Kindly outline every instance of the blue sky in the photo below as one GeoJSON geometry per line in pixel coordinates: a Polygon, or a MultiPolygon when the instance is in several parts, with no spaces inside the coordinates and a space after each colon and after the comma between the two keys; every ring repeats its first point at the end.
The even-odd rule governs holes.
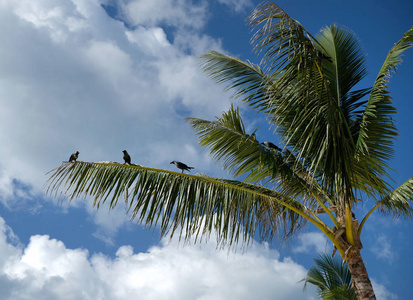
{"type": "MultiPolygon", "coordinates": [[[[333,250],[320,233],[309,226],[286,245],[255,242],[246,249],[239,248],[235,253],[217,247],[212,236],[209,243],[182,245],[175,239],[160,239],[156,229],[147,229],[130,221],[122,204],[109,213],[107,206],[96,212],[89,198],[70,203],[45,196],[46,173],[69,158],[70,153],[78,150],[82,161],[122,161],[122,150],[127,149],[135,163],[172,170],[171,160],[179,160],[196,167],[194,171],[216,176],[228,176],[197,143],[196,137],[181,117],[188,116],[212,119],[230,106],[230,93],[223,93],[223,86],[216,86],[201,71],[197,57],[212,49],[258,63],[249,43],[251,34],[244,20],[260,1],[236,0],[196,1],[182,0],[0,0],[0,188],[0,285],[3,299],[159,299],[318,299],[311,288],[303,293],[301,280],[319,252],[333,250]]],[[[409,1],[338,1],[326,4],[326,1],[289,1],[275,2],[314,35],[323,27],[336,23],[350,29],[358,36],[367,56],[368,75],[361,85],[371,85],[389,50],[412,25],[413,4],[409,1]]],[[[410,283],[413,276],[413,260],[410,249],[413,245],[412,221],[374,214],[365,226],[362,253],[379,299],[410,299],[410,283]]],[[[411,114],[413,106],[410,90],[413,80],[413,49],[408,49],[403,62],[391,79],[389,89],[399,113],[395,117],[400,135],[395,144],[395,155],[391,164],[397,172],[393,174],[396,186],[413,176],[411,114]]],[[[243,108],[246,125],[253,130],[259,124],[258,140],[275,140],[260,119],[243,108]]],[[[363,216],[372,204],[371,200],[359,205],[356,216],[363,216]]]]}

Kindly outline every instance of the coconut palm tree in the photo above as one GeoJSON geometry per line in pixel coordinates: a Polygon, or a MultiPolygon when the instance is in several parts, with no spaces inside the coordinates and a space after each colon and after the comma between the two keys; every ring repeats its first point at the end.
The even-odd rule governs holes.
{"type": "Polygon", "coordinates": [[[318,259],[314,259],[316,266],[312,267],[307,273],[307,277],[302,280],[306,282],[305,283],[304,289],[308,283],[314,285],[317,289],[320,299],[329,300],[357,300],[356,292],[351,283],[351,275],[347,265],[342,263],[340,259],[335,259],[326,254],[322,254],[318,259]]]}
{"type": "Polygon", "coordinates": [[[283,142],[282,152],[268,144],[261,144],[256,138],[258,132],[247,132],[237,107],[232,107],[214,121],[186,118],[200,140],[200,145],[208,147],[216,160],[223,162],[223,167],[235,176],[242,176],[243,180],[213,178],[203,174],[192,175],[135,165],[78,162],[65,164],[54,170],[50,177],[48,192],[58,196],[59,192],[71,199],[92,196],[97,207],[108,200],[112,208],[123,197],[132,217],[149,227],[159,226],[161,236],[179,233],[184,238],[201,238],[216,230],[219,243],[226,244],[248,242],[257,233],[265,240],[270,240],[277,234],[282,238],[288,238],[299,228],[308,222],[314,225],[331,241],[343,260],[347,262],[359,299],[375,299],[374,292],[360,253],[362,246],[360,236],[365,223],[373,212],[379,211],[397,216],[412,217],[413,176],[399,187],[392,188],[388,163],[393,154],[393,142],[398,133],[391,117],[395,112],[387,87],[390,73],[400,62],[402,53],[412,46],[413,28],[407,31],[389,52],[375,80],[369,88],[357,88],[357,84],[366,76],[365,59],[357,38],[347,29],[334,25],[325,28],[315,37],[274,3],[265,1],[255,9],[247,21],[256,30],[251,43],[262,57],[262,62],[258,65],[213,51],[202,57],[204,71],[218,83],[225,83],[230,90],[253,110],[266,116],[283,142]],[[375,204],[360,222],[354,217],[355,202],[371,199],[375,204]],[[320,218],[320,213],[326,214],[327,218],[320,218]]]}

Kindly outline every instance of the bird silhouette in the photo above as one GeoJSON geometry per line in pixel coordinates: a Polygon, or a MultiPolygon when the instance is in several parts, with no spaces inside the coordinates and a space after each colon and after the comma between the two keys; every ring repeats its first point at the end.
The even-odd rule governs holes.
{"type": "Polygon", "coordinates": [[[131,165],[131,158],[127,151],[125,150],[121,151],[124,153],[123,158],[125,162],[125,164],[127,164],[131,165]]]}
{"type": "Polygon", "coordinates": [[[321,59],[326,59],[327,61],[331,62],[333,61],[332,58],[326,55],[322,52],[319,50],[317,50],[317,56],[321,59]]]}
{"type": "Polygon", "coordinates": [[[69,160],[69,162],[74,162],[72,161],[76,162],[77,159],[79,154],[79,151],[75,151],[77,152],[71,154],[69,160]]]}
{"type": "Polygon", "coordinates": [[[264,142],[260,143],[271,149],[274,149],[278,151],[282,151],[283,150],[274,144],[270,142],[266,141],[264,142]]]}
{"type": "Polygon", "coordinates": [[[192,167],[190,167],[185,164],[181,162],[175,161],[173,161],[169,164],[173,164],[178,168],[182,170],[182,174],[183,173],[185,169],[186,171],[190,172],[190,169],[195,169],[192,167]]]}

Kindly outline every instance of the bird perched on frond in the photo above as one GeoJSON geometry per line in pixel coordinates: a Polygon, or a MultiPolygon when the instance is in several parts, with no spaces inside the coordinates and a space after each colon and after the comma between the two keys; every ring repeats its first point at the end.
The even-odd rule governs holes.
{"type": "Polygon", "coordinates": [[[320,59],[324,59],[330,62],[333,62],[332,58],[326,55],[322,52],[319,50],[317,50],[317,55],[320,59]]]}
{"type": "Polygon", "coordinates": [[[178,168],[182,170],[182,174],[183,173],[185,169],[186,171],[190,172],[190,169],[194,169],[194,167],[190,167],[183,163],[181,162],[173,161],[169,164],[173,164],[178,168]]]}
{"type": "Polygon", "coordinates": [[[281,152],[283,150],[271,142],[266,141],[264,142],[260,143],[271,149],[274,149],[281,152]]]}
{"type": "Polygon", "coordinates": [[[77,152],[71,154],[69,160],[69,162],[74,162],[72,161],[76,162],[77,159],[79,154],[79,151],[75,151],[77,152]]]}
{"type": "Polygon", "coordinates": [[[127,164],[131,165],[131,158],[127,151],[125,150],[121,151],[124,153],[123,158],[125,162],[125,164],[127,164]]]}

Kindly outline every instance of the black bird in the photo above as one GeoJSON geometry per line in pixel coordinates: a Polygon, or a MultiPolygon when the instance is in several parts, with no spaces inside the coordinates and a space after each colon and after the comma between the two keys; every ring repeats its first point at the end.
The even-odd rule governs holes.
{"type": "Polygon", "coordinates": [[[125,150],[121,151],[124,153],[123,158],[125,162],[125,164],[127,164],[131,165],[131,158],[127,151],[125,150]]]}
{"type": "Polygon", "coordinates": [[[169,164],[173,164],[178,168],[182,170],[182,174],[184,171],[185,170],[189,172],[190,172],[190,169],[195,169],[192,167],[190,167],[183,163],[175,161],[173,161],[169,164]]]}
{"type": "Polygon", "coordinates": [[[265,142],[260,143],[271,149],[274,149],[281,152],[283,150],[274,144],[270,142],[265,141],[265,142]]]}
{"type": "Polygon", "coordinates": [[[291,152],[287,149],[286,148],[283,152],[283,155],[287,157],[289,157],[291,154],[291,152]]]}
{"type": "Polygon", "coordinates": [[[332,58],[326,55],[322,52],[319,50],[317,50],[317,56],[321,59],[325,59],[330,62],[334,61],[331,59],[332,58]]]}
{"type": "Polygon", "coordinates": [[[74,161],[75,163],[78,157],[79,153],[77,150],[76,152],[71,154],[69,160],[69,162],[73,162],[74,161]]]}
{"type": "Polygon", "coordinates": [[[295,161],[295,157],[288,149],[284,149],[282,153],[283,155],[284,160],[286,160],[288,162],[293,162],[295,161]]]}

